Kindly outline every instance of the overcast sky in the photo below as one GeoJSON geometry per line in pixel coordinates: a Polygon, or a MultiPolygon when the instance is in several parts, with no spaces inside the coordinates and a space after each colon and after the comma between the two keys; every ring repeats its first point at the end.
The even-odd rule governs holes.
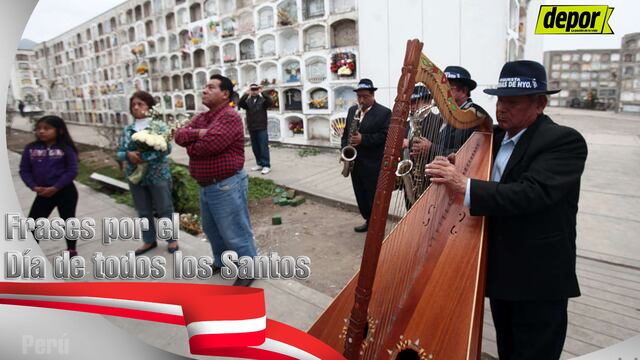
{"type": "MultiPolygon", "coordinates": [[[[27,38],[37,42],[48,40],[126,1],[127,0],[40,0],[37,5],[24,31],[23,38],[27,38]]],[[[546,4],[607,5],[615,8],[609,23],[615,34],[611,35],[544,35],[544,50],[582,49],[595,48],[620,48],[620,38],[625,34],[633,32],[640,32],[640,20],[638,16],[640,12],[640,1],[636,0],[546,0],[546,4]]],[[[538,9],[533,7],[529,11],[529,16],[537,17],[538,9]]],[[[361,5],[367,0],[360,0],[361,5]]],[[[431,1],[447,1],[445,0],[427,0],[431,1]]]]}
{"type": "Polygon", "coordinates": [[[55,37],[93,18],[126,1],[127,0],[39,0],[28,22],[22,37],[37,42],[45,41],[55,37]]]}

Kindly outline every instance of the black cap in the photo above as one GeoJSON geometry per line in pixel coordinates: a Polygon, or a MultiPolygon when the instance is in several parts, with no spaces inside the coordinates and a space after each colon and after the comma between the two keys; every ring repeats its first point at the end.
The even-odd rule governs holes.
{"type": "Polygon", "coordinates": [[[444,71],[444,73],[449,80],[455,80],[461,82],[466,85],[469,89],[471,91],[476,88],[477,84],[474,80],[472,80],[469,72],[465,68],[458,66],[447,66],[444,71]]]}
{"type": "Polygon", "coordinates": [[[494,89],[485,89],[484,92],[491,95],[506,96],[516,96],[540,94],[554,94],[559,92],[559,89],[547,90],[547,79],[545,67],[538,62],[527,60],[518,60],[520,61],[507,62],[503,67],[500,73],[498,87],[494,89]]]}

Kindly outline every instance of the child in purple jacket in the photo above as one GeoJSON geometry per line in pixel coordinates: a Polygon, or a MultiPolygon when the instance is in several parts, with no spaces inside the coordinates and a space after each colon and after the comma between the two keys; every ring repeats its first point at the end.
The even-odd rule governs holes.
{"type": "MultiPolygon", "coordinates": [[[[76,207],[78,199],[78,193],[73,181],[78,173],[78,164],[77,149],[62,118],[55,116],[45,116],[37,121],[35,129],[36,140],[25,147],[20,164],[20,175],[23,181],[29,188],[37,193],[28,216],[35,219],[43,217],[47,219],[56,206],[61,218],[65,220],[75,216],[76,207]]],[[[71,257],[76,256],[76,240],[70,240],[66,239],[67,247],[71,257]]]]}

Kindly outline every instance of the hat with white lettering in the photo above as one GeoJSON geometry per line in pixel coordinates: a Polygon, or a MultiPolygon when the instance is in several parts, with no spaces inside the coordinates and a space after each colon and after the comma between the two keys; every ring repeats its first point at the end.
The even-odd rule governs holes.
{"type": "Polygon", "coordinates": [[[356,92],[360,90],[368,90],[374,93],[377,89],[378,88],[374,87],[373,83],[370,79],[364,78],[362,79],[361,79],[357,87],[352,91],[356,92]]]}
{"type": "Polygon", "coordinates": [[[421,82],[418,82],[414,87],[413,94],[412,92],[411,98],[411,102],[415,102],[419,100],[427,100],[431,98],[431,94],[428,88],[421,82]]]}
{"type": "Polygon", "coordinates": [[[471,78],[469,71],[462,67],[458,66],[448,66],[444,69],[444,73],[448,80],[453,80],[458,81],[462,83],[468,87],[469,91],[475,90],[477,83],[473,80],[471,78]]]}
{"type": "Polygon", "coordinates": [[[506,62],[501,71],[497,88],[493,89],[485,89],[484,92],[491,95],[506,96],[516,96],[540,94],[554,94],[559,92],[559,89],[547,90],[547,79],[545,67],[538,62],[526,60],[506,62]]]}

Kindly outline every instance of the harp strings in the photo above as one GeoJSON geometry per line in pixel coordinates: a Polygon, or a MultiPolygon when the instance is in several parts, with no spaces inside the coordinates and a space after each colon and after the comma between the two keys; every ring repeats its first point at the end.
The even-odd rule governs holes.
{"type": "MultiPolygon", "coordinates": [[[[433,99],[430,104],[412,104],[407,125],[412,128],[409,132],[409,140],[413,131],[420,131],[420,136],[432,142],[429,151],[410,157],[414,164],[422,168],[412,170],[411,175],[414,184],[421,184],[414,187],[415,202],[410,205],[404,182],[398,181],[399,185],[392,198],[391,216],[388,224],[385,239],[399,238],[405,241],[389,241],[390,246],[389,253],[400,255],[402,266],[397,269],[391,269],[387,264],[381,264],[381,273],[393,272],[397,281],[387,283],[384,288],[379,290],[384,293],[373,297],[370,309],[376,309],[373,318],[378,322],[375,327],[376,331],[364,353],[369,355],[386,353],[390,336],[397,313],[407,302],[425,265],[424,261],[438,235],[441,223],[448,209],[448,194],[444,186],[432,186],[427,199],[422,196],[430,185],[430,180],[424,173],[424,165],[430,162],[437,156],[446,156],[460,148],[466,139],[463,132],[455,131],[451,137],[451,130],[455,126],[449,124],[441,114],[446,109],[440,109],[433,99]],[[411,117],[421,113],[423,118],[419,121],[412,121],[411,117]],[[414,212],[409,221],[405,221],[409,214],[414,212]],[[424,114],[427,105],[432,108],[424,114]],[[383,315],[376,319],[379,314],[383,315]]],[[[404,153],[411,152],[412,141],[410,141],[404,153]]]]}

